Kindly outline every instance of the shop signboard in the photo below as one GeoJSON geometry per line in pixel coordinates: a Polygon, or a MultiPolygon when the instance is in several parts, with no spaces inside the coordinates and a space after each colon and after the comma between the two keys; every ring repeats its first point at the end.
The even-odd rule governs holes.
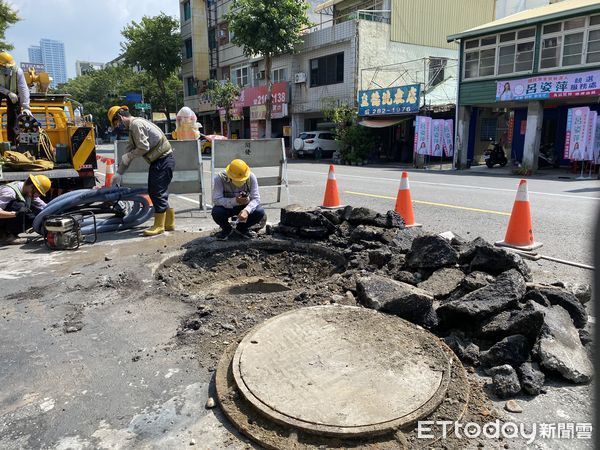
{"type": "Polygon", "coordinates": [[[420,84],[413,84],[415,85],[399,86],[382,89],[368,90],[360,90],[358,93],[358,116],[393,115],[411,113],[416,113],[419,111],[420,99],[420,84]]]}
{"type": "Polygon", "coordinates": [[[453,147],[454,139],[454,134],[453,119],[448,119],[444,121],[443,144],[443,149],[446,156],[450,157],[454,155],[454,145],[453,147]]]}
{"type": "Polygon", "coordinates": [[[421,116],[417,116],[415,123],[414,151],[414,153],[422,155],[430,155],[431,139],[431,133],[432,121],[431,117],[421,116]]]}
{"type": "Polygon", "coordinates": [[[590,107],[578,107],[574,108],[570,108],[568,112],[565,144],[564,153],[564,159],[580,161],[584,159],[584,151],[588,141],[587,126],[588,114],[590,111],[590,107]]]}
{"type": "Polygon", "coordinates": [[[570,97],[589,96],[600,95],[600,70],[556,75],[541,75],[528,78],[499,81],[497,82],[496,101],[499,102],[508,101],[549,99],[553,98],[570,97]]]}
{"type": "MultiPolygon", "coordinates": [[[[238,108],[257,106],[266,104],[268,90],[266,85],[261,85],[263,86],[250,87],[242,89],[239,97],[234,106],[238,108]]],[[[277,83],[273,83],[272,88],[272,101],[273,105],[288,104],[288,82],[279,82],[277,83]]]]}
{"type": "MultiPolygon", "coordinates": [[[[250,120],[266,120],[266,105],[259,105],[250,107],[250,120]]],[[[285,117],[288,115],[288,111],[287,104],[272,104],[272,112],[271,119],[280,119],[285,117]]]]}

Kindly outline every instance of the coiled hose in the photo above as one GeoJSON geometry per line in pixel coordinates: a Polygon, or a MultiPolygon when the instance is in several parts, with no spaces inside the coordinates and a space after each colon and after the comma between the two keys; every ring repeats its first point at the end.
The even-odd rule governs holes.
{"type": "MultiPolygon", "coordinates": [[[[116,187],[109,188],[76,190],[62,195],[51,201],[36,217],[33,224],[33,229],[40,235],[44,234],[43,225],[46,217],[63,214],[70,212],[75,212],[79,209],[91,208],[92,204],[99,203],[133,202],[133,205],[130,212],[123,217],[112,217],[97,221],[97,232],[102,233],[130,229],[142,224],[151,218],[154,209],[144,195],[148,192],[143,189],[136,189],[116,187]]],[[[83,221],[81,230],[83,234],[93,234],[93,220],[90,218],[83,221]]]]}

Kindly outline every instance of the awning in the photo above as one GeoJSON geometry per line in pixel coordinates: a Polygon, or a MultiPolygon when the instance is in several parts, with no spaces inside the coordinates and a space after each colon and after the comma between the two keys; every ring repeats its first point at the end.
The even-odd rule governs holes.
{"type": "Polygon", "coordinates": [[[321,4],[316,6],[314,10],[315,13],[318,13],[326,9],[334,6],[344,0],[327,0],[321,4]]]}
{"type": "Polygon", "coordinates": [[[405,117],[383,118],[372,118],[364,119],[358,123],[359,125],[372,128],[383,128],[395,125],[408,120],[412,120],[414,118],[411,116],[409,117],[405,117]]]}

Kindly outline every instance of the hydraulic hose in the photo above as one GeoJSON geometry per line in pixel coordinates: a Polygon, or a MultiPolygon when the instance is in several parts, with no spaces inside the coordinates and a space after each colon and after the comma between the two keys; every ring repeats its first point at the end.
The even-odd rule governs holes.
{"type": "MultiPolygon", "coordinates": [[[[109,188],[76,190],[62,195],[51,201],[36,217],[33,224],[33,229],[39,234],[44,235],[43,224],[46,217],[72,212],[90,207],[94,204],[113,203],[121,201],[133,203],[131,211],[123,217],[112,217],[102,220],[97,220],[97,232],[99,233],[124,230],[138,226],[150,219],[153,213],[153,208],[146,197],[147,191],[143,189],[135,189],[116,187],[109,188]]],[[[93,218],[88,218],[83,221],[81,229],[83,234],[89,234],[93,232],[93,218]]]]}

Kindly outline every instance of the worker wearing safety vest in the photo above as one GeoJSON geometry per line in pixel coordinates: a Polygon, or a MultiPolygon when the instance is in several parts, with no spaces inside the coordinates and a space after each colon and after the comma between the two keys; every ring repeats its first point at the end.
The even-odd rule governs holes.
{"type": "Polygon", "coordinates": [[[213,203],[212,214],[213,220],[221,227],[221,231],[216,236],[218,240],[226,240],[232,234],[233,228],[229,222],[230,218],[237,216],[236,235],[244,237],[252,237],[249,228],[265,220],[265,213],[260,203],[260,198],[258,182],[256,177],[251,171],[248,165],[242,159],[235,159],[227,166],[225,171],[216,175],[213,180],[212,199],[213,203]]]}
{"type": "Polygon", "coordinates": [[[19,239],[18,235],[31,227],[36,216],[46,207],[46,203],[40,198],[46,195],[50,189],[51,185],[50,179],[43,175],[29,175],[28,179],[23,182],[15,182],[0,186],[0,229],[5,235],[4,244],[18,244],[25,243],[25,239],[19,239]]]}
{"type": "Polygon", "coordinates": [[[16,136],[18,132],[17,125],[17,118],[22,113],[32,116],[30,108],[30,92],[22,69],[16,66],[14,58],[8,52],[0,52],[0,101],[6,100],[7,108],[7,133],[5,137],[14,145],[17,145],[16,136]]]}
{"type": "Polygon", "coordinates": [[[174,209],[169,207],[168,196],[168,190],[172,179],[175,166],[175,160],[170,143],[160,128],[151,122],[145,119],[131,116],[127,106],[112,106],[108,112],[108,119],[112,126],[116,127],[121,124],[129,133],[129,140],[127,149],[118,166],[117,174],[113,177],[112,185],[120,185],[122,176],[128,168],[132,160],[138,157],[142,157],[149,163],[148,184],[148,192],[154,207],[154,226],[144,231],[144,236],[152,236],[160,234],[165,231],[173,231],[175,227],[174,209]]]}

